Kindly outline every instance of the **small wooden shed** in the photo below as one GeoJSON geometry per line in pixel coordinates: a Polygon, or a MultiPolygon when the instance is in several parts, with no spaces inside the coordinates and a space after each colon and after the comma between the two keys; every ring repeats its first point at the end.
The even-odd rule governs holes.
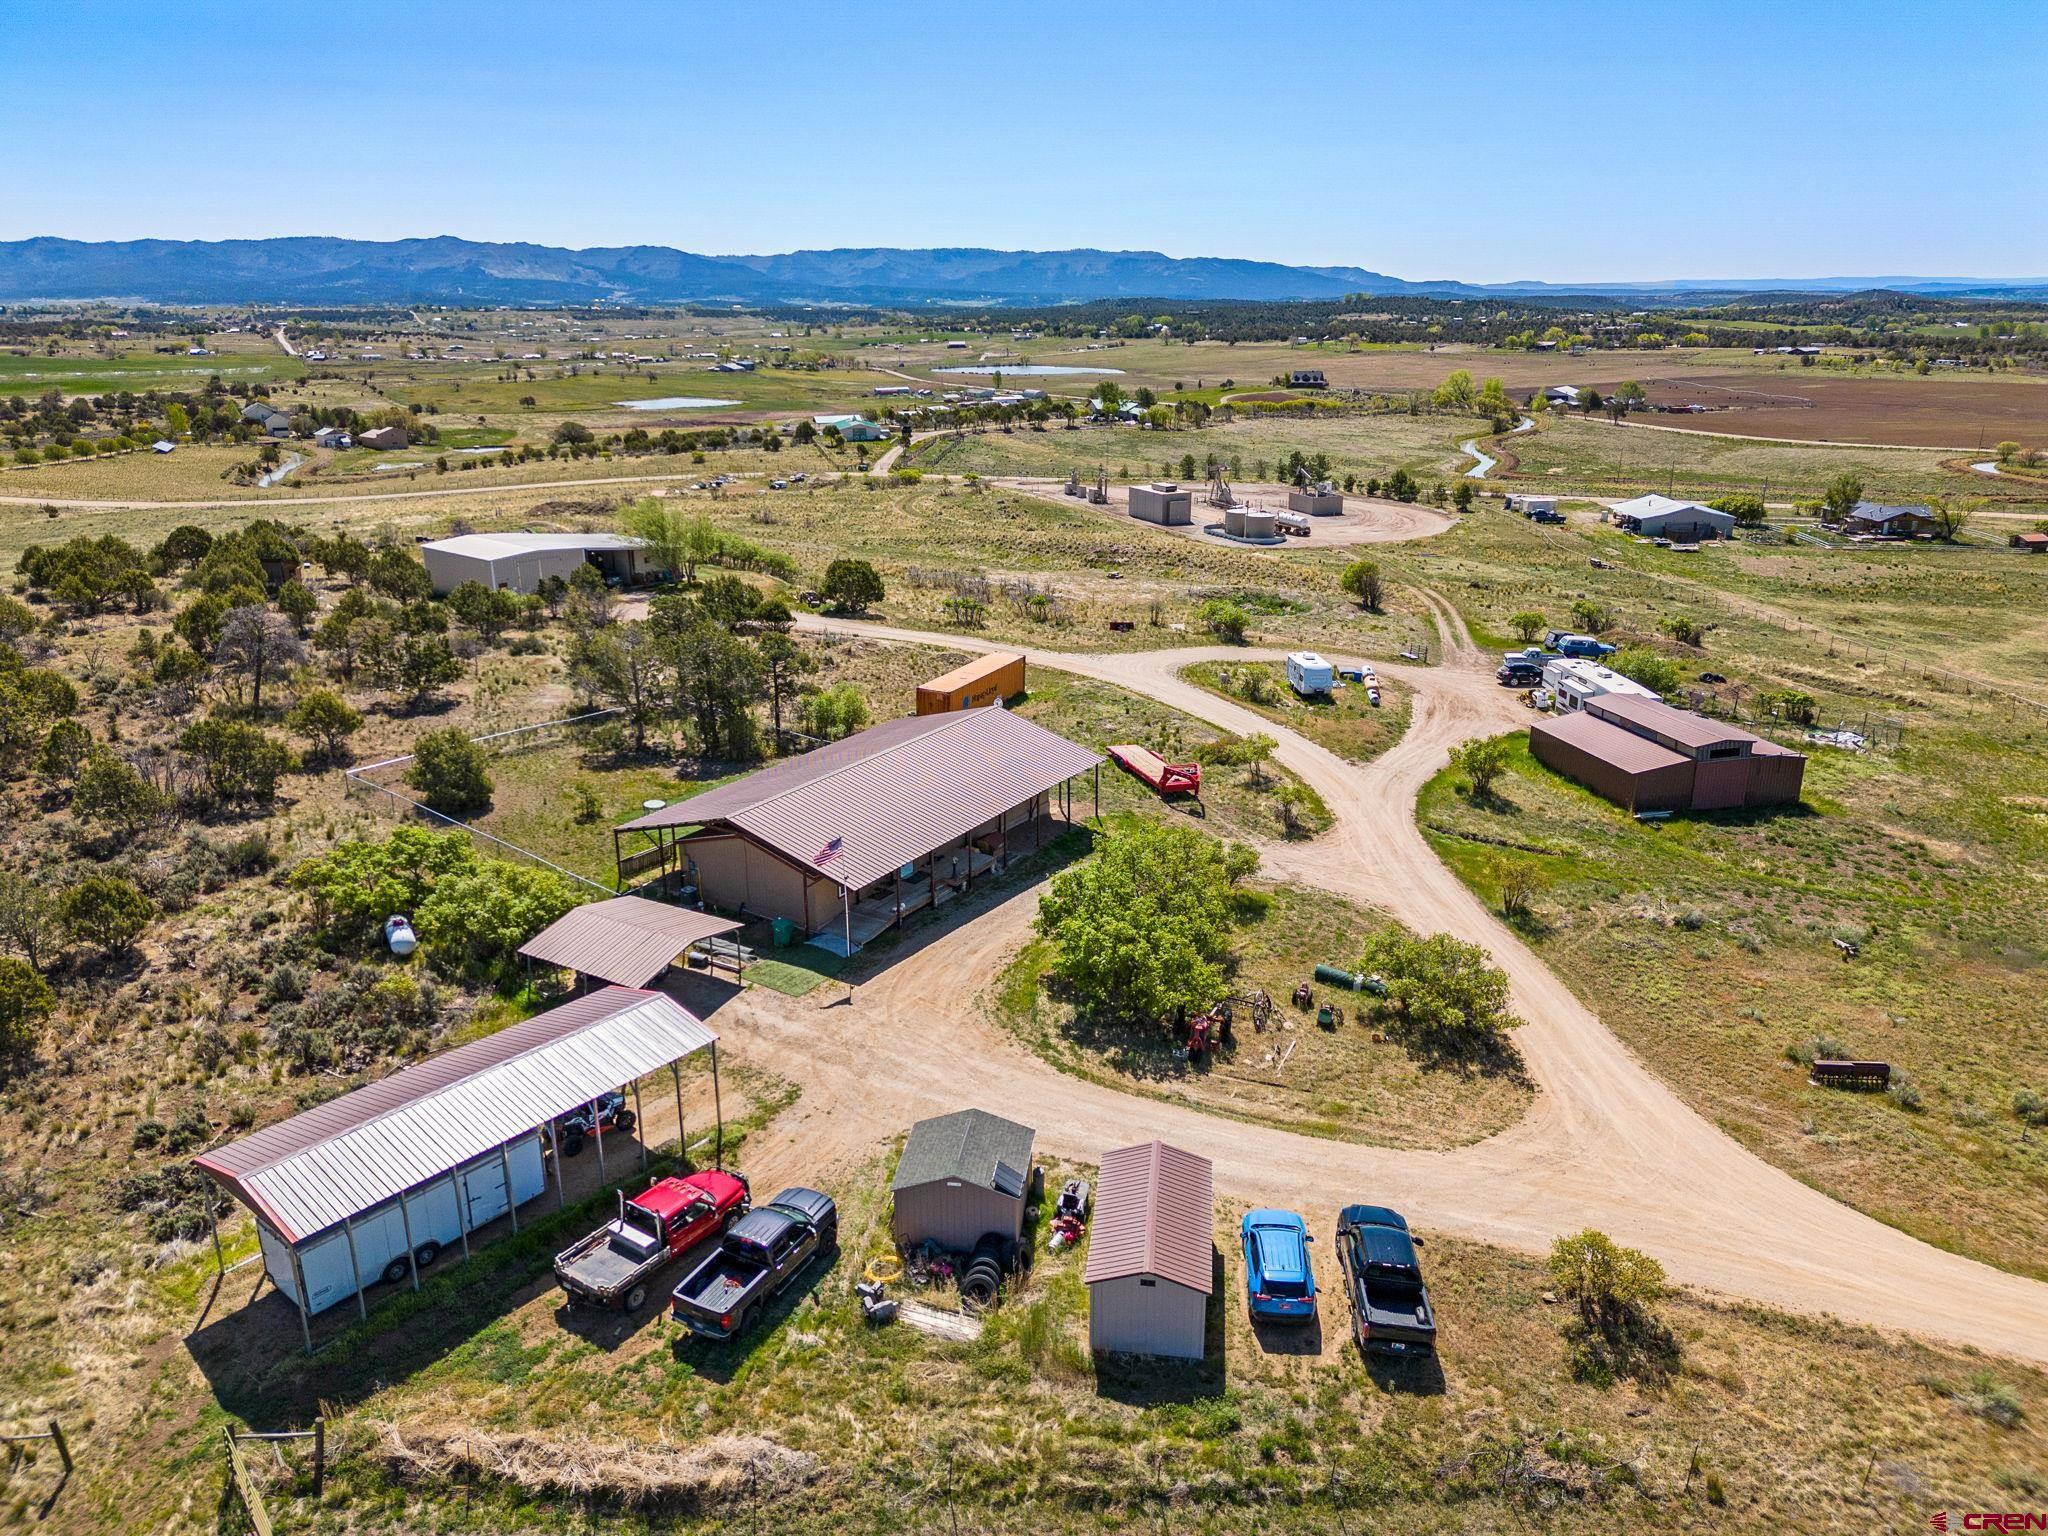
{"type": "Polygon", "coordinates": [[[966,1250],[991,1231],[1012,1239],[1021,1236],[1023,1211],[1029,1186],[1035,1131],[977,1108],[919,1121],[912,1128],[892,1184],[893,1203],[892,1232],[899,1246],[914,1246],[931,1240],[948,1249],[966,1250]]]}

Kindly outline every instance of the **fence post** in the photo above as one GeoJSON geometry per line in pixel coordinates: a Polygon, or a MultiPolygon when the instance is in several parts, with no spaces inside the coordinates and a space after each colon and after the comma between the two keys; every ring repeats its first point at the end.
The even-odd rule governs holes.
{"type": "Polygon", "coordinates": [[[316,1500],[321,1497],[324,1490],[324,1473],[325,1451],[324,1418],[317,1418],[313,1421],[314,1463],[313,1496],[316,1500]]]}

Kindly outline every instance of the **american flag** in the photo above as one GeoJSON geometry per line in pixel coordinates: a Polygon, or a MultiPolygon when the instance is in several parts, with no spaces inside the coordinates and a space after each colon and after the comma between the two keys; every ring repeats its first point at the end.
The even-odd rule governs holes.
{"type": "Polygon", "coordinates": [[[843,837],[835,836],[814,856],[813,863],[817,865],[823,865],[839,855],[843,847],[843,837]]]}

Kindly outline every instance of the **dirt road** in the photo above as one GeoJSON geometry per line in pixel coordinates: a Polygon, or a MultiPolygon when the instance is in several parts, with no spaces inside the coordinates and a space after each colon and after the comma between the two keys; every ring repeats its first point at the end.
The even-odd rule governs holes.
{"type": "MultiPolygon", "coordinates": [[[[1397,1151],[1308,1138],[1121,1093],[1057,1073],[986,1019],[980,996],[1028,931],[1038,894],[1030,890],[910,951],[847,1001],[788,1000],[754,988],[716,1018],[729,1040],[805,1085],[794,1123],[776,1128],[756,1152],[768,1165],[815,1169],[821,1159],[867,1152],[914,1117],[973,1104],[1017,1114],[1037,1125],[1044,1151],[1091,1160],[1106,1148],[1158,1135],[1213,1158],[1225,1193],[1322,1212],[1350,1200],[1386,1200],[1422,1225],[1530,1251],[1588,1225],[1656,1254],[1677,1281],[1777,1306],[1948,1339],[2048,1364],[2048,1287],[1941,1252],[1857,1213],[1762,1162],[1689,1109],[1437,860],[1413,823],[1414,796],[1459,741],[1515,726],[1523,714],[1493,682],[1448,605],[1435,605],[1449,658],[1441,669],[1375,664],[1415,692],[1412,724],[1402,741],[1365,768],[1179,678],[1191,661],[1275,654],[1209,647],[1126,656],[1030,652],[1031,663],[1114,682],[1233,730],[1262,730],[1279,740],[1278,758],[1322,794],[1338,824],[1318,841],[1269,850],[1268,872],[1386,907],[1420,932],[1447,931],[1485,946],[1508,973],[1523,1026],[1517,1038],[1541,1093],[1521,1123],[1487,1142],[1449,1152],[1397,1151]]],[[[928,644],[937,637],[879,626],[808,619],[808,627],[928,644]]],[[[943,644],[976,651],[999,647],[948,634],[943,644]]]]}

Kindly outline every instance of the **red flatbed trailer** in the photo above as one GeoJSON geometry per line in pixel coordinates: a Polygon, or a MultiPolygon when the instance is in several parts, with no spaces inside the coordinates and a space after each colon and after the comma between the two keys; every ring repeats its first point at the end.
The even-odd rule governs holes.
{"type": "Polygon", "coordinates": [[[1110,745],[1107,750],[1114,761],[1162,795],[1190,794],[1200,797],[1201,769],[1198,763],[1168,763],[1159,754],[1136,744],[1110,745]]]}

